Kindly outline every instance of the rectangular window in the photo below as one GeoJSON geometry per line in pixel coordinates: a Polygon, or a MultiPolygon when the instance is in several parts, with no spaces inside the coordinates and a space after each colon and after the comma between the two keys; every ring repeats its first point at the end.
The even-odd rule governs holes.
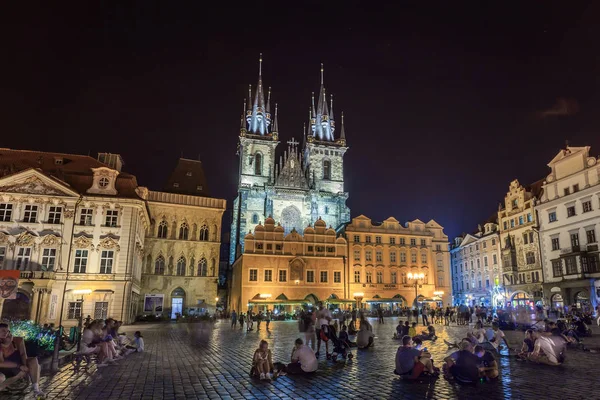
{"type": "Polygon", "coordinates": [[[405,245],[406,241],[405,243],[405,238],[400,238],[400,243],[401,245],[405,245]]]}
{"type": "Polygon", "coordinates": [[[3,264],[5,259],[6,251],[6,247],[0,247],[0,270],[3,266],[3,264]]]}
{"type": "Polygon", "coordinates": [[[411,261],[412,263],[416,263],[417,261],[417,257],[416,253],[412,253],[411,256],[411,261]]]}
{"type": "Polygon", "coordinates": [[[444,285],[444,280],[443,275],[440,274],[442,273],[438,274],[438,287],[443,287],[444,285]]]}
{"type": "Polygon", "coordinates": [[[528,235],[529,234],[525,233],[523,235],[523,240],[524,244],[528,244],[529,243],[528,240],[528,235]]]}
{"type": "Polygon", "coordinates": [[[32,205],[25,205],[24,212],[23,222],[29,223],[33,223],[37,222],[37,220],[38,206],[32,205]]]}
{"type": "Polygon", "coordinates": [[[390,244],[395,244],[396,242],[395,237],[391,237],[390,240],[390,244]]]}
{"type": "Polygon", "coordinates": [[[68,305],[68,319],[78,319],[81,317],[82,311],[82,303],[80,302],[69,302],[68,305]]]}
{"type": "Polygon", "coordinates": [[[592,204],[590,200],[589,200],[582,203],[583,211],[584,213],[592,211],[592,204]]]}
{"type": "Polygon", "coordinates": [[[397,282],[397,272],[393,271],[391,273],[391,282],[392,284],[396,284],[397,282]]]}
{"type": "Polygon", "coordinates": [[[280,244],[276,244],[276,251],[282,251],[282,245],[280,244]]]}
{"type": "Polygon", "coordinates": [[[566,187],[568,188],[564,188],[564,196],[566,196],[570,194],[570,188],[566,187]]]}
{"type": "Polygon", "coordinates": [[[3,203],[1,204],[0,205],[0,222],[7,222],[11,221],[12,216],[13,204],[3,203]]]}
{"type": "Polygon", "coordinates": [[[376,261],[378,262],[382,262],[382,252],[381,250],[377,250],[376,253],[376,261]]]}
{"type": "Polygon", "coordinates": [[[382,240],[381,236],[377,236],[375,237],[376,243],[377,244],[381,244],[381,238],[382,240]]]}
{"type": "Polygon", "coordinates": [[[519,225],[523,225],[524,224],[524,220],[523,216],[519,216],[519,225]]]}
{"type": "Polygon", "coordinates": [[[56,257],[56,249],[51,249],[45,248],[47,249],[43,249],[42,264],[42,270],[47,271],[53,271],[54,269],[56,257]]]}
{"type": "Polygon", "coordinates": [[[354,251],[354,260],[356,261],[360,261],[361,257],[360,250],[356,249],[354,251]]]}
{"type": "Polygon", "coordinates": [[[19,270],[27,270],[27,269],[29,265],[31,254],[31,248],[27,247],[27,248],[23,247],[19,248],[19,249],[16,261],[16,269],[19,270]]]}
{"type": "Polygon", "coordinates": [[[579,186],[578,184],[574,184],[573,187],[573,193],[575,193],[579,191],[579,186]]]}
{"type": "Polygon", "coordinates": [[[580,258],[581,262],[582,271],[583,273],[587,273],[589,272],[588,267],[588,258],[585,256],[583,256],[580,258]]]}
{"type": "Polygon", "coordinates": [[[370,262],[371,260],[372,262],[372,252],[371,250],[367,250],[365,253],[365,257],[366,261],[370,262]]]}
{"type": "Polygon", "coordinates": [[[51,206],[50,208],[49,206],[48,219],[48,223],[51,224],[60,224],[62,212],[62,207],[51,206]]]}
{"type": "Polygon", "coordinates": [[[358,235],[354,235],[354,241],[355,243],[359,243],[360,241],[360,236],[358,235]]]}
{"type": "Polygon", "coordinates": [[[526,263],[529,265],[535,264],[535,253],[533,252],[527,252],[526,257],[526,263]]]}
{"type": "Polygon", "coordinates": [[[356,270],[354,272],[354,282],[356,283],[360,283],[360,271],[356,270]]]}
{"type": "Polygon", "coordinates": [[[510,223],[511,228],[514,228],[515,226],[515,221],[516,220],[512,219],[511,218],[510,223]]]}
{"type": "Polygon", "coordinates": [[[341,272],[339,271],[334,271],[334,283],[341,283],[341,272]]]}
{"type": "Polygon", "coordinates": [[[565,259],[566,273],[568,275],[573,274],[577,274],[577,270],[576,259],[575,257],[570,257],[565,259]]]}
{"type": "Polygon", "coordinates": [[[110,250],[104,250],[101,252],[100,265],[100,273],[103,274],[111,274],[113,265],[114,251],[110,250]]]}
{"type": "Polygon", "coordinates": [[[257,281],[258,270],[256,269],[250,269],[249,272],[249,281],[257,281]]]}
{"type": "Polygon", "coordinates": [[[372,272],[367,272],[366,275],[366,283],[372,283],[372,272]]]}
{"type": "Polygon", "coordinates": [[[578,233],[575,233],[570,235],[572,250],[573,251],[578,251],[579,249],[579,238],[578,233]]]}
{"type": "Polygon", "coordinates": [[[307,279],[306,279],[308,283],[314,283],[314,271],[310,270],[308,271],[307,272],[307,279]]]}
{"type": "Polygon", "coordinates": [[[390,252],[390,262],[393,264],[397,263],[396,262],[396,253],[397,252],[394,251],[390,252]]]}
{"type": "Polygon", "coordinates": [[[496,265],[497,263],[497,255],[495,254],[492,255],[493,259],[493,264],[496,265]]]}
{"type": "Polygon", "coordinates": [[[327,283],[328,281],[328,271],[321,271],[320,274],[320,282],[323,283],[327,283]]]}
{"type": "Polygon", "coordinates": [[[421,255],[421,262],[422,264],[426,264],[427,262],[427,254],[423,253],[421,255]]]}
{"type": "Polygon", "coordinates": [[[383,283],[383,273],[382,271],[378,271],[376,276],[377,278],[377,283],[379,284],[383,283]]]}
{"type": "Polygon", "coordinates": [[[118,225],[118,210],[107,210],[106,213],[105,226],[110,227],[117,227],[118,225]]]}
{"type": "Polygon", "coordinates": [[[504,230],[507,230],[508,228],[508,223],[509,222],[505,221],[504,220],[503,225],[504,230]]]}
{"type": "Polygon", "coordinates": [[[548,213],[549,221],[550,223],[553,222],[557,221],[557,216],[555,211],[553,211],[548,213]]]}
{"type": "Polygon", "coordinates": [[[484,260],[484,267],[487,267],[488,265],[488,259],[486,255],[483,260],[484,260]]]}
{"type": "Polygon", "coordinates": [[[492,246],[495,246],[496,244],[496,240],[494,239],[492,239],[492,246]]]}
{"type": "Polygon", "coordinates": [[[313,252],[314,250],[314,246],[310,245],[308,247],[308,252],[313,252]]]}
{"type": "Polygon", "coordinates": [[[74,273],[86,273],[86,270],[88,258],[88,250],[76,250],[75,254],[74,265],[74,273]]]}
{"type": "Polygon", "coordinates": [[[426,246],[426,241],[425,239],[421,239],[420,241],[420,245],[422,246],[426,246]]]}
{"type": "Polygon", "coordinates": [[[560,248],[560,246],[559,237],[555,237],[551,239],[552,250],[559,250],[560,248]]]}
{"type": "Polygon", "coordinates": [[[479,251],[479,244],[477,244],[475,245],[476,251],[479,251]]]}
{"type": "Polygon", "coordinates": [[[271,282],[272,280],[272,270],[265,270],[264,273],[264,281],[267,282],[271,282]]]}
{"type": "Polygon", "coordinates": [[[371,236],[366,236],[366,243],[371,243],[371,236]]]}
{"type": "Polygon", "coordinates": [[[89,208],[83,208],[85,209],[81,209],[80,216],[80,225],[88,226],[92,226],[93,209],[89,208]]]}
{"type": "Polygon", "coordinates": [[[272,250],[272,245],[271,243],[267,243],[267,247],[266,245],[267,250],[272,250]]]}
{"type": "Polygon", "coordinates": [[[335,247],[333,246],[328,246],[327,248],[327,252],[332,253],[336,252],[335,251],[335,247]]]}
{"type": "Polygon", "coordinates": [[[94,306],[94,319],[106,319],[108,316],[108,302],[96,302],[94,306]]]}
{"type": "Polygon", "coordinates": [[[487,246],[487,242],[485,241],[483,242],[482,243],[482,247],[485,249],[487,246]]]}
{"type": "Polygon", "coordinates": [[[488,279],[486,279],[486,288],[489,288],[490,286],[490,280],[488,279]]]}
{"type": "Polygon", "coordinates": [[[575,206],[570,206],[568,207],[567,208],[567,217],[571,217],[576,215],[575,208],[575,206]]]}
{"type": "Polygon", "coordinates": [[[407,262],[406,261],[406,253],[402,252],[400,254],[400,261],[403,263],[407,262]]]}
{"type": "Polygon", "coordinates": [[[412,246],[416,246],[416,240],[415,238],[411,238],[410,241],[410,245],[412,246]]]}
{"type": "Polygon", "coordinates": [[[287,270],[279,270],[279,281],[282,282],[287,282],[287,270]]]}
{"type": "Polygon", "coordinates": [[[532,215],[533,214],[529,213],[527,215],[527,222],[532,222],[532,215]]]}
{"type": "Polygon", "coordinates": [[[586,231],[586,235],[587,241],[588,244],[595,243],[596,243],[595,229],[591,229],[586,231]]]}

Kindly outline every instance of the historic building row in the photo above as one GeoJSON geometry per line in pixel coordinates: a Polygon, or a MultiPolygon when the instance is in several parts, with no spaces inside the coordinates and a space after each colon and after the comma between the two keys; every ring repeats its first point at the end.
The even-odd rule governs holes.
{"type": "Polygon", "coordinates": [[[225,208],[225,201],[206,197],[206,182],[200,161],[180,159],[163,192],[155,192],[138,185],[136,177],[122,170],[123,161],[119,155],[102,153],[97,159],[86,156],[56,153],[0,149],[0,270],[19,270],[18,292],[15,299],[0,300],[1,317],[30,319],[42,323],[74,325],[81,315],[97,318],[114,317],[129,323],[143,313],[173,315],[186,309],[214,310],[217,290],[216,276],[219,260],[221,218],[225,208]]]}
{"type": "MultiPolygon", "coordinates": [[[[523,186],[516,179],[511,183],[498,212],[493,234],[497,244],[493,251],[499,258],[500,266],[489,278],[491,287],[487,296],[476,292],[480,284],[484,287],[484,273],[479,281],[478,269],[470,269],[471,252],[465,248],[478,243],[485,235],[467,235],[456,239],[452,252],[454,302],[474,304],[487,301],[496,306],[538,305],[556,309],[566,306],[593,307],[600,302],[600,263],[597,238],[600,233],[600,165],[597,157],[590,156],[590,147],[565,147],[547,164],[551,171],[547,177],[528,186],[523,186]]],[[[477,252],[472,255],[477,266],[485,262],[485,257],[477,252]]]]}

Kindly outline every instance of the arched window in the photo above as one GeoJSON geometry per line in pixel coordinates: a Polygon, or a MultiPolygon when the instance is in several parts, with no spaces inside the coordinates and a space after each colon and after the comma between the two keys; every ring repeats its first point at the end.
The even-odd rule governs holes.
{"type": "Polygon", "coordinates": [[[167,238],[168,232],[168,224],[165,220],[161,221],[158,227],[158,231],[157,236],[159,238],[167,238]]]}
{"type": "Polygon", "coordinates": [[[179,232],[179,240],[188,240],[189,228],[188,224],[184,222],[181,226],[179,232]]]}
{"type": "Polygon", "coordinates": [[[198,264],[197,275],[200,276],[207,276],[208,272],[207,269],[207,261],[205,258],[201,258],[198,264]]]}
{"type": "Polygon", "coordinates": [[[176,275],[181,276],[185,276],[186,265],[186,261],[184,257],[183,256],[179,258],[177,262],[176,275]]]}
{"type": "Polygon", "coordinates": [[[209,231],[207,226],[205,225],[203,225],[200,229],[199,236],[199,240],[202,241],[208,241],[209,239],[209,231]]]}
{"type": "Polygon", "coordinates": [[[262,156],[260,153],[256,153],[255,156],[254,164],[255,170],[255,175],[262,175],[262,156]]]}
{"type": "Polygon", "coordinates": [[[259,220],[258,214],[254,213],[256,214],[253,214],[252,219],[252,223],[254,224],[258,224],[259,220]]]}
{"type": "Polygon", "coordinates": [[[154,273],[157,275],[164,275],[165,269],[165,260],[163,256],[160,256],[156,259],[155,264],[154,273]]]}
{"type": "Polygon", "coordinates": [[[331,178],[331,162],[328,160],[324,160],[323,163],[323,179],[328,180],[332,179],[331,178]]]}

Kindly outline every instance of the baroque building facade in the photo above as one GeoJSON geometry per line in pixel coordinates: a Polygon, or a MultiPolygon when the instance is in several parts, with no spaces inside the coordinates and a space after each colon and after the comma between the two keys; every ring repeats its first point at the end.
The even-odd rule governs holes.
{"type": "Polygon", "coordinates": [[[420,305],[425,302],[450,303],[452,294],[451,289],[449,248],[448,238],[443,231],[443,227],[433,220],[425,223],[417,219],[402,225],[391,216],[380,224],[373,224],[369,218],[362,215],[355,218],[346,226],[345,231],[348,242],[348,255],[350,270],[348,275],[349,283],[349,294],[354,298],[360,299],[361,304],[385,308],[420,305]],[[410,279],[417,274],[424,274],[422,279],[410,279]]]}
{"type": "Polygon", "coordinates": [[[321,66],[321,84],[316,105],[313,93],[308,124],[308,132],[304,131],[303,144],[292,138],[287,143],[287,149],[278,159],[276,154],[280,141],[278,122],[278,107],[275,103],[274,115],[271,114],[271,91],[269,87],[266,101],[262,78],[262,57],[260,62],[258,83],[254,93],[249,89],[248,107],[244,102],[238,145],[239,170],[238,195],[234,201],[230,245],[230,265],[244,252],[245,233],[251,232],[269,216],[280,222],[286,235],[294,229],[299,230],[314,223],[321,218],[327,225],[337,229],[350,220],[350,212],[346,204],[348,195],[344,190],[343,158],[347,150],[342,113],[340,134],[337,133],[333,109],[333,97],[328,101],[323,81],[323,70],[321,66]]]}
{"type": "Polygon", "coordinates": [[[455,304],[466,304],[470,306],[481,305],[497,307],[504,305],[505,294],[501,282],[502,267],[501,262],[500,239],[498,225],[493,222],[487,222],[483,226],[479,225],[477,233],[456,237],[451,249],[451,254],[453,295],[455,304]]]}
{"type": "Polygon", "coordinates": [[[539,218],[544,274],[544,296],[551,309],[558,309],[564,306],[576,305],[581,308],[588,306],[595,307],[600,302],[600,263],[598,249],[598,238],[600,234],[600,165],[598,158],[590,156],[590,147],[567,147],[558,153],[549,163],[550,173],[543,182],[543,193],[536,207],[539,218]]]}
{"type": "Polygon", "coordinates": [[[20,271],[19,287],[16,299],[0,301],[2,318],[32,319],[37,322],[74,325],[82,314],[105,319],[109,315],[130,323],[137,313],[141,289],[141,269],[144,244],[144,231],[151,221],[145,202],[145,188],[138,187],[135,177],[121,171],[122,161],[118,155],[100,154],[107,164],[86,156],[0,149],[0,268],[20,271]]]}
{"type": "Polygon", "coordinates": [[[285,312],[291,312],[302,306],[313,306],[322,301],[342,306],[354,303],[348,296],[346,255],[347,245],[345,238],[337,235],[335,229],[327,228],[324,220],[318,219],[313,227],[306,227],[301,234],[293,228],[288,234],[280,223],[276,225],[274,218],[268,217],[263,224],[258,224],[252,233],[245,235],[244,253],[233,263],[228,309],[245,312],[251,309],[255,312],[270,310],[285,312]]]}
{"type": "Polygon", "coordinates": [[[505,288],[507,304],[513,306],[540,305],[543,301],[542,283],[543,275],[540,253],[540,242],[537,215],[535,211],[535,205],[541,195],[542,181],[537,182],[527,187],[521,185],[517,179],[510,183],[509,190],[505,195],[504,204],[500,204],[498,214],[498,220],[500,231],[500,243],[501,247],[503,275],[502,284],[505,288]]]}

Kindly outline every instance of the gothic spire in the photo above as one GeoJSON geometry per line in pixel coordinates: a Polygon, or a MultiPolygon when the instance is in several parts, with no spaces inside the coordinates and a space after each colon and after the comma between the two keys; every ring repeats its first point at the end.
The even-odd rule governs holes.
{"type": "MultiPolygon", "coordinates": [[[[259,73],[257,86],[253,102],[247,113],[248,132],[255,135],[267,135],[269,132],[269,127],[271,123],[271,118],[269,112],[269,103],[265,104],[265,99],[262,78],[262,52],[259,58],[259,73]]],[[[250,85],[249,92],[249,101],[252,101],[252,91],[250,85]]],[[[268,99],[270,103],[270,87],[269,89],[268,99]]]]}
{"type": "Polygon", "coordinates": [[[345,134],[344,121],[344,114],[342,110],[341,117],[341,124],[340,141],[344,141],[345,143],[346,138],[345,134]]]}
{"type": "Polygon", "coordinates": [[[272,129],[272,133],[274,134],[278,133],[278,106],[276,102],[275,105],[275,109],[273,125],[272,129]]]}
{"type": "Polygon", "coordinates": [[[331,117],[328,108],[326,96],[326,91],[324,85],[324,71],[323,64],[321,64],[321,82],[316,110],[314,108],[314,92],[313,95],[313,116],[311,120],[311,126],[312,134],[318,141],[330,142],[334,141],[334,134],[335,126],[331,117]]]}
{"type": "Polygon", "coordinates": [[[244,99],[243,109],[242,111],[240,125],[240,132],[244,134],[246,133],[246,122],[245,118],[246,110],[246,99],[244,99]]]}
{"type": "Polygon", "coordinates": [[[270,109],[271,93],[271,87],[269,87],[268,90],[267,100],[266,107],[266,112],[269,113],[270,113],[270,109]]]}

